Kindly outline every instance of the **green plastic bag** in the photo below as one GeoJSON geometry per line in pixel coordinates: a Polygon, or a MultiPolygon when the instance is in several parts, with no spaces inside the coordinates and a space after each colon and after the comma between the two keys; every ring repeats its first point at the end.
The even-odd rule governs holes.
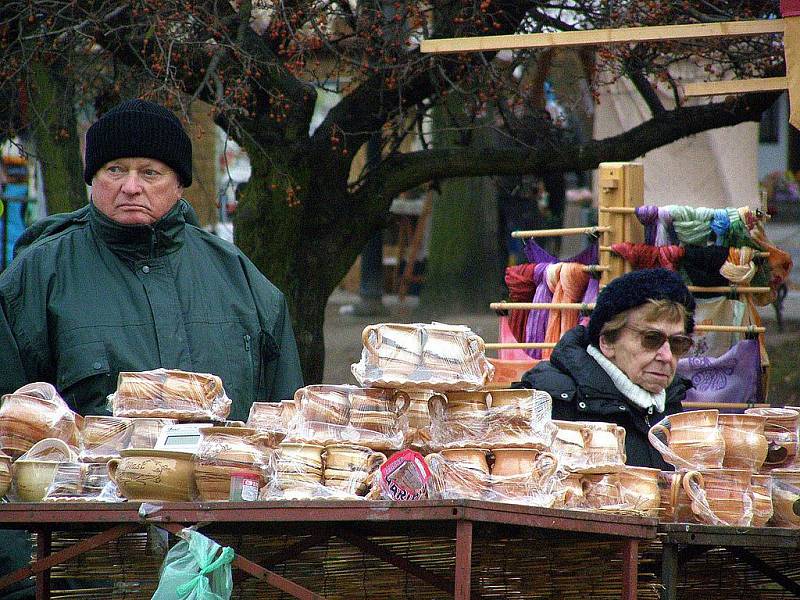
{"type": "Polygon", "coordinates": [[[182,539],[169,551],[163,563],[158,587],[151,600],[230,600],[233,588],[232,577],[230,564],[236,555],[231,547],[222,548],[219,544],[196,531],[184,528],[184,533],[188,535],[188,541],[182,539]]]}

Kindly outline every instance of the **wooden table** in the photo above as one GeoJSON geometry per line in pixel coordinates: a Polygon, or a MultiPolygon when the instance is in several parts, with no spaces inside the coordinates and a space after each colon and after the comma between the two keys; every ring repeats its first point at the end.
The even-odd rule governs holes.
{"type": "Polygon", "coordinates": [[[752,552],[757,549],[782,550],[800,549],[800,530],[794,529],[699,525],[693,524],[661,524],[658,529],[663,547],[662,554],[662,581],[663,587],[662,600],[675,600],[677,596],[677,585],[681,570],[691,561],[714,549],[723,548],[737,558],[796,596],[800,598],[800,584],[787,576],[752,552]]]}
{"type": "MultiPolygon", "coordinates": [[[[294,528],[311,534],[304,542],[282,552],[281,560],[301,553],[333,535],[461,600],[474,597],[471,587],[473,547],[473,529],[497,526],[531,528],[557,533],[552,538],[572,534],[577,545],[582,540],[612,540],[622,544],[622,599],[632,600],[637,597],[639,541],[656,539],[657,522],[653,519],[632,516],[543,508],[503,503],[466,500],[426,500],[413,502],[363,501],[285,501],[226,503],[166,503],[162,505],[141,505],[137,503],[91,504],[10,503],[0,505],[0,528],[26,529],[37,534],[37,557],[32,565],[0,579],[0,589],[31,576],[35,576],[37,599],[50,598],[50,568],[150,524],[178,535],[184,527],[199,524],[209,538],[222,529],[243,528],[256,531],[286,531],[294,528]],[[455,537],[455,565],[452,578],[434,573],[418,562],[413,562],[370,541],[367,536],[374,532],[398,531],[408,534],[430,535],[430,531],[453,532],[455,537]],[[57,531],[91,531],[95,533],[67,548],[51,553],[52,533],[57,531]]],[[[244,557],[238,552],[233,566],[296,598],[314,599],[323,597],[244,557]]]]}

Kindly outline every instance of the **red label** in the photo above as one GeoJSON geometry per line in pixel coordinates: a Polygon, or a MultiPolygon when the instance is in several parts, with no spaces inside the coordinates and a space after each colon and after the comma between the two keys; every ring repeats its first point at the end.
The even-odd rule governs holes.
{"type": "Polygon", "coordinates": [[[395,454],[380,467],[380,476],[379,481],[384,496],[392,500],[414,500],[427,497],[427,489],[426,484],[430,477],[431,473],[422,455],[412,450],[408,449],[395,454]]]}

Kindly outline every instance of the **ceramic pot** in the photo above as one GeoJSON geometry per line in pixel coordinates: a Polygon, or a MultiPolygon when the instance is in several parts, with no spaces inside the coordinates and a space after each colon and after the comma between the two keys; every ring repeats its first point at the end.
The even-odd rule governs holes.
{"type": "Polygon", "coordinates": [[[286,405],[282,402],[255,402],[251,405],[246,425],[250,428],[267,431],[285,431],[283,413],[286,405]]]}
{"type": "Polygon", "coordinates": [[[798,424],[800,420],[800,411],[788,408],[770,408],[764,407],[746,409],[745,414],[759,415],[766,417],[764,430],[768,443],[768,453],[762,467],[766,469],[789,467],[796,460],[798,449],[798,424]]]}
{"type": "Polygon", "coordinates": [[[725,453],[723,461],[723,467],[756,471],[761,467],[767,457],[768,443],[764,431],[766,417],[761,415],[741,414],[720,414],[719,419],[719,425],[725,444],[725,453]]]}
{"type": "Polygon", "coordinates": [[[620,483],[615,474],[583,474],[581,479],[585,506],[592,508],[599,508],[617,506],[621,504],[622,498],[620,483]]]}
{"type": "Polygon", "coordinates": [[[193,454],[188,452],[146,449],[129,449],[121,451],[121,458],[111,460],[108,464],[109,476],[116,485],[120,493],[131,501],[152,501],[156,502],[171,501],[188,501],[193,499],[195,488],[193,454]]]}
{"type": "Polygon", "coordinates": [[[562,463],[566,469],[574,472],[595,473],[606,473],[622,469],[625,462],[625,429],[614,424],[597,422],[563,421],[554,420],[553,424],[559,428],[552,446],[554,451],[561,459],[562,463]]]}
{"type": "Polygon", "coordinates": [[[17,500],[23,502],[41,502],[48,489],[61,462],[35,459],[22,459],[13,463],[13,473],[16,484],[16,492],[17,500]]]}
{"type": "Polygon", "coordinates": [[[412,324],[398,324],[386,323],[367,326],[362,332],[362,341],[368,364],[381,370],[383,380],[402,380],[410,376],[422,363],[422,337],[420,328],[412,324]]]}
{"type": "Polygon", "coordinates": [[[195,456],[194,471],[197,489],[201,499],[211,501],[228,500],[230,496],[230,481],[233,474],[239,472],[245,472],[258,478],[260,487],[264,485],[264,479],[259,467],[267,463],[269,450],[262,444],[263,438],[258,438],[258,433],[254,428],[234,427],[208,427],[200,429],[202,437],[195,456]]]}

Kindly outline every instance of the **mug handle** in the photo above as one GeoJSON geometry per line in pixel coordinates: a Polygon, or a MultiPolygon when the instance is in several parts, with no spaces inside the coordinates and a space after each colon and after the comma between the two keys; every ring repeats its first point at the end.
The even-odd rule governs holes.
{"type": "Polygon", "coordinates": [[[653,425],[650,430],[650,433],[655,437],[658,432],[662,433],[666,441],[666,445],[669,445],[671,432],[668,428],[660,424],[653,425]]]}
{"type": "Polygon", "coordinates": [[[543,469],[538,481],[537,484],[541,484],[545,480],[550,478],[555,474],[558,469],[558,459],[555,454],[548,452],[541,452],[534,463],[534,471],[538,470],[540,461],[547,463],[545,461],[549,460],[549,465],[543,469]]]}
{"type": "Polygon", "coordinates": [[[120,459],[114,458],[107,462],[107,467],[109,475],[109,479],[116,485],[117,484],[116,475],[117,469],[120,463],[120,459]]]}
{"type": "Polygon", "coordinates": [[[400,390],[396,390],[393,395],[392,399],[395,404],[394,409],[395,407],[394,413],[398,416],[405,414],[410,406],[410,396],[407,392],[400,390]],[[401,403],[398,409],[397,400],[400,399],[401,403]]]}
{"type": "Polygon", "coordinates": [[[376,331],[376,336],[378,345],[380,345],[380,334],[377,325],[368,325],[362,332],[362,342],[364,347],[369,353],[377,356],[378,353],[376,348],[372,345],[369,339],[370,335],[372,331],[376,331]]]}
{"type": "Polygon", "coordinates": [[[379,467],[385,463],[387,459],[386,455],[380,452],[373,452],[369,457],[367,463],[368,473],[373,474],[379,467]]]}
{"type": "Polygon", "coordinates": [[[695,482],[700,489],[704,490],[704,480],[702,474],[697,471],[689,471],[683,475],[682,487],[691,501],[691,509],[696,515],[698,511],[695,507],[696,505],[703,506],[700,502],[701,498],[695,492],[692,488],[692,482],[695,482]]]}
{"type": "Polygon", "coordinates": [[[428,400],[428,410],[430,416],[441,420],[444,415],[445,407],[447,404],[447,397],[443,394],[434,392],[428,400]]]}

